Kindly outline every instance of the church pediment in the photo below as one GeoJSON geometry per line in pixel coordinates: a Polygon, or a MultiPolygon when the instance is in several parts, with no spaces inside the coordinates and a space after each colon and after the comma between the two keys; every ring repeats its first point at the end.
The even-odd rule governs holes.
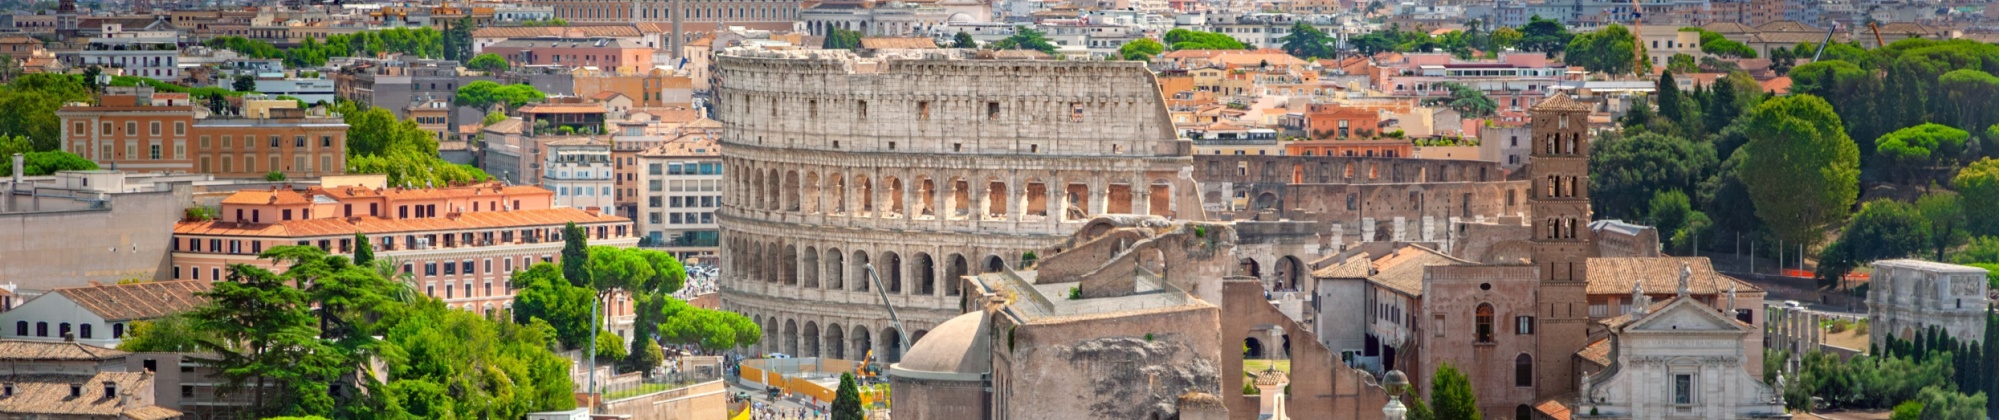
{"type": "Polygon", "coordinates": [[[1745,327],[1738,322],[1723,316],[1715,310],[1692,300],[1681,299],[1631,324],[1624,330],[1629,331],[1663,332],[1668,331],[1742,331],[1745,327]]]}

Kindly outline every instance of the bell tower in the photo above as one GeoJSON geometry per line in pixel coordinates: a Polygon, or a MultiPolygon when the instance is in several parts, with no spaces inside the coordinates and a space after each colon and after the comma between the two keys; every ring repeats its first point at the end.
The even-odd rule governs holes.
{"type": "Polygon", "coordinates": [[[1587,129],[1590,106],[1575,101],[1563,92],[1539,101],[1530,110],[1532,140],[1529,172],[1532,188],[1528,199],[1532,220],[1531,260],[1540,273],[1536,315],[1540,322],[1537,356],[1537,397],[1548,398],[1568,393],[1577,382],[1576,373],[1569,362],[1573,354],[1586,346],[1588,338],[1588,303],[1586,297],[1586,282],[1588,258],[1592,251],[1591,243],[1588,159],[1591,139],[1587,129]]]}

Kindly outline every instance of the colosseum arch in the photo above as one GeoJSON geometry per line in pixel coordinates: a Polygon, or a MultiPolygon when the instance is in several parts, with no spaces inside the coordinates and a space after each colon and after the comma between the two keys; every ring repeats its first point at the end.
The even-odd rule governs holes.
{"type": "Polygon", "coordinates": [[[886,251],[881,254],[882,265],[876,271],[882,278],[886,291],[892,294],[900,294],[904,291],[902,285],[903,275],[903,269],[902,258],[896,253],[892,251],[886,251]]]}
{"type": "Polygon", "coordinates": [[[1008,199],[1010,192],[1005,182],[996,177],[987,177],[987,195],[984,209],[987,220],[1005,220],[1011,213],[1008,208],[1008,199]]]}
{"type": "Polygon", "coordinates": [[[867,326],[857,325],[852,328],[852,333],[850,337],[852,341],[852,353],[857,359],[866,357],[874,350],[870,332],[867,326]]]}
{"type": "Polygon", "coordinates": [[[914,181],[916,198],[915,207],[910,212],[912,220],[920,217],[929,218],[936,217],[938,209],[935,200],[938,194],[935,180],[927,175],[918,175],[914,181]]]}
{"type": "Polygon", "coordinates": [[[800,199],[801,188],[799,175],[797,171],[787,171],[783,181],[783,186],[780,191],[784,192],[782,203],[783,209],[787,211],[797,212],[801,210],[800,199]]]}
{"type": "Polygon", "coordinates": [[[1114,182],[1106,185],[1105,197],[1106,209],[1103,213],[1114,214],[1133,214],[1135,196],[1134,196],[1132,184],[1124,182],[1114,182]]]}
{"type": "Polygon", "coordinates": [[[968,274],[968,266],[967,261],[963,255],[954,253],[948,257],[947,268],[943,287],[947,296],[956,296],[960,294],[960,285],[962,278],[968,274]]]}
{"type": "Polygon", "coordinates": [[[753,193],[752,207],[760,210],[766,208],[765,199],[766,195],[763,171],[756,171],[753,176],[752,182],[754,185],[754,189],[750,189],[753,193]]]}
{"type": "Polygon", "coordinates": [[[972,206],[970,202],[972,195],[970,191],[970,184],[964,177],[954,176],[950,180],[947,186],[949,188],[946,206],[950,209],[946,214],[949,219],[958,220],[966,219],[970,215],[972,206]]]}
{"type": "Polygon", "coordinates": [[[1064,191],[1065,201],[1063,207],[1062,221],[1073,221],[1086,220],[1091,208],[1092,194],[1089,184],[1073,181],[1066,184],[1064,191]]]}
{"type": "Polygon", "coordinates": [[[854,211],[857,216],[868,217],[874,210],[874,195],[873,186],[869,177],[865,175],[858,174],[853,176],[853,184],[855,188],[854,195],[857,201],[858,208],[854,211]]]}
{"type": "Polygon", "coordinates": [[[834,248],[830,248],[826,251],[825,262],[826,266],[822,273],[825,278],[824,285],[827,290],[844,290],[844,279],[846,271],[846,266],[844,262],[845,257],[841,250],[834,248]]]}
{"type": "Polygon", "coordinates": [[[1147,197],[1148,201],[1148,214],[1170,218],[1174,217],[1173,205],[1174,187],[1170,181],[1163,179],[1156,179],[1148,187],[1147,197]]]}
{"type": "Polygon", "coordinates": [[[884,209],[883,218],[892,218],[899,217],[906,213],[904,198],[904,187],[903,182],[900,178],[893,176],[885,176],[883,179],[883,184],[885,188],[887,207],[884,209]]]}
{"type": "Polygon", "coordinates": [[[799,286],[799,250],[797,244],[788,244],[783,247],[783,253],[778,261],[782,268],[779,272],[783,283],[792,286],[799,286]]]}
{"type": "Polygon", "coordinates": [[[1038,178],[1029,178],[1023,185],[1021,200],[1021,206],[1023,210],[1024,220],[1038,220],[1049,216],[1049,193],[1048,186],[1038,178]]]}
{"type": "Polygon", "coordinates": [[[820,288],[820,274],[819,253],[815,247],[807,246],[799,256],[803,260],[799,263],[801,282],[801,286],[808,288],[820,288]]]}
{"type": "Polygon", "coordinates": [[[802,211],[806,213],[813,214],[822,212],[821,205],[822,199],[820,183],[820,177],[818,173],[809,171],[805,177],[803,187],[803,196],[802,211]]]}
{"type": "Polygon", "coordinates": [[[903,344],[900,333],[893,327],[886,327],[881,330],[880,338],[882,351],[878,353],[883,361],[890,363],[899,363],[902,355],[903,348],[903,344]]]}
{"type": "Polygon", "coordinates": [[[846,334],[841,325],[837,323],[830,323],[825,327],[823,341],[825,344],[823,357],[828,357],[834,359],[845,359],[847,354],[846,349],[848,343],[845,341],[846,334]]]}
{"type": "Polygon", "coordinates": [[[912,268],[917,284],[916,294],[928,296],[936,294],[937,272],[935,261],[931,255],[923,252],[918,252],[913,260],[912,268]]]}
{"type": "Polygon", "coordinates": [[[795,319],[786,319],[784,326],[784,353],[795,356],[799,355],[799,327],[795,319]]]}
{"type": "Polygon", "coordinates": [[[761,341],[762,353],[770,353],[779,351],[779,347],[781,343],[777,319],[774,315],[773,317],[765,318],[762,330],[764,337],[761,341]]]}
{"type": "Polygon", "coordinates": [[[864,292],[869,291],[871,280],[868,276],[866,269],[870,264],[870,258],[866,251],[860,250],[856,250],[853,254],[851,265],[853,268],[853,274],[849,283],[853,284],[853,291],[864,292]]]}
{"type": "Polygon", "coordinates": [[[818,324],[813,321],[809,320],[804,323],[800,338],[802,342],[801,354],[798,354],[799,357],[819,357],[821,352],[820,339],[820,330],[818,324]]]}
{"type": "Polygon", "coordinates": [[[780,192],[786,191],[780,186],[784,182],[783,177],[777,169],[769,169],[766,181],[768,183],[765,190],[768,195],[766,198],[766,208],[763,210],[774,211],[778,211],[783,209],[784,204],[781,198],[784,195],[780,192]]]}
{"type": "Polygon", "coordinates": [[[844,214],[847,210],[847,194],[845,181],[842,175],[837,173],[829,173],[826,177],[827,179],[825,193],[826,191],[828,208],[827,214],[844,214]]]}

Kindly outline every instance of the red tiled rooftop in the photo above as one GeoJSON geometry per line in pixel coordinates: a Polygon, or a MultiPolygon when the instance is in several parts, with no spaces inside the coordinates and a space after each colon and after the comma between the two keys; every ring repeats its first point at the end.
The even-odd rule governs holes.
{"type": "Polygon", "coordinates": [[[510,228],[561,225],[569,222],[584,223],[620,222],[629,220],[618,216],[600,214],[594,215],[574,207],[536,210],[467,212],[455,217],[393,219],[365,216],[359,216],[352,219],[336,218],[297,220],[266,224],[250,224],[216,221],[181,222],[176,224],[174,233],[185,235],[216,235],[274,237],[311,237],[359,234],[379,234],[454,230],[510,228]]]}

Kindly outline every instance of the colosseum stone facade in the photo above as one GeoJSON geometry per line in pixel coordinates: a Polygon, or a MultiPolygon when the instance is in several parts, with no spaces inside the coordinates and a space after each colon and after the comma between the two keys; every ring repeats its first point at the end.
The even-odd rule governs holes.
{"type": "Polygon", "coordinates": [[[766,332],[759,351],[860,360],[871,349],[881,360],[899,360],[898,335],[878,293],[885,293],[912,339],[964,310],[956,279],[963,274],[1018,268],[1025,252],[1058,243],[1095,215],[1115,212],[1205,220],[1191,177],[1191,143],[1176,138],[1155,79],[1140,63],[990,59],[963,50],[877,51],[863,55],[841,50],[760,51],[736,48],[716,57],[716,117],[725,123],[723,156],[730,181],[720,219],[724,245],[723,308],[751,316],[766,332]],[[880,288],[866,280],[865,263],[879,271],[880,288]]]}

